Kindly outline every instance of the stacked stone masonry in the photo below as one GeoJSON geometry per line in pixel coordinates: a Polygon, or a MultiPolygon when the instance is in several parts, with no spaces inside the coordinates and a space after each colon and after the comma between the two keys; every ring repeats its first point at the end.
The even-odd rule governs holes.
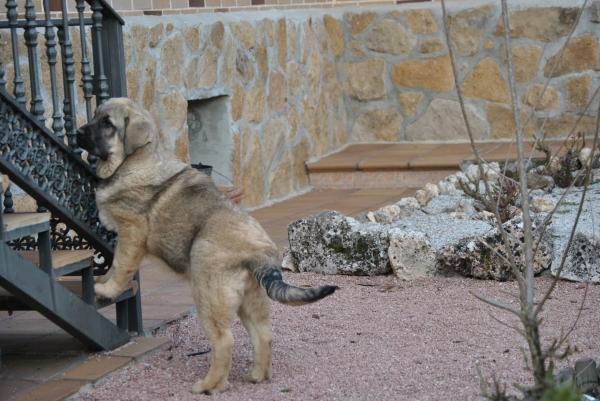
{"type": "MultiPolygon", "coordinates": [[[[468,139],[457,99],[439,3],[415,3],[402,5],[280,11],[125,17],[124,37],[128,95],[153,114],[166,144],[184,161],[189,161],[187,102],[224,95],[229,99],[231,133],[234,145],[231,150],[232,182],[245,188],[244,207],[254,207],[305,190],[310,184],[305,162],[354,142],[463,141],[468,139]]],[[[595,127],[596,99],[586,108],[599,84],[600,56],[597,37],[598,25],[592,22],[589,8],[585,10],[539,102],[539,97],[561,49],[577,19],[578,9],[571,0],[555,0],[516,5],[509,12],[520,116],[523,123],[536,103],[536,109],[524,128],[527,135],[543,132],[549,137],[566,137],[582,113],[576,131],[591,133],[595,127]]],[[[514,130],[500,4],[482,1],[450,2],[451,42],[456,54],[461,89],[466,99],[467,115],[478,139],[511,139],[514,130]]],[[[2,35],[2,61],[10,59],[7,35],[2,35]]],[[[10,71],[13,64],[4,62],[5,68],[10,71]]]]}

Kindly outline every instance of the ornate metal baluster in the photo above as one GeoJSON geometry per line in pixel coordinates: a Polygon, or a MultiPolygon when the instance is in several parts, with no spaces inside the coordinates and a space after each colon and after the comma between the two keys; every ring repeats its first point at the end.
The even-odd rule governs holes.
{"type": "Polygon", "coordinates": [[[62,8],[62,26],[59,30],[59,41],[62,51],[64,90],[65,97],[63,110],[65,123],[64,126],[66,135],[68,139],[68,144],[77,154],[83,151],[76,145],[75,123],[76,114],[75,113],[75,93],[74,89],[75,77],[74,59],[73,55],[72,44],[70,40],[66,0],[61,0],[62,8]]]}
{"type": "Polygon", "coordinates": [[[18,36],[17,32],[18,22],[17,2],[14,0],[8,0],[6,3],[7,15],[11,32],[14,72],[14,88],[13,93],[17,101],[24,106],[26,102],[24,86],[20,71],[20,67],[18,49],[18,36]]]}
{"type": "Polygon", "coordinates": [[[54,134],[61,138],[64,136],[63,127],[62,115],[60,111],[56,78],[56,72],[57,54],[54,27],[53,23],[51,22],[49,0],[44,0],[45,20],[46,53],[50,70],[51,87],[53,110],[53,122],[52,127],[54,134]]]}
{"type": "Polygon", "coordinates": [[[45,121],[44,112],[44,107],[42,102],[42,98],[40,94],[40,86],[38,66],[37,46],[38,44],[37,35],[38,37],[36,18],[36,14],[34,8],[33,0],[26,0],[25,8],[26,12],[25,14],[27,22],[25,26],[25,38],[28,51],[31,93],[31,112],[39,121],[45,121]]]}
{"type": "Polygon", "coordinates": [[[90,63],[87,53],[87,48],[85,30],[84,20],[85,0],[76,0],[77,2],[76,8],[77,8],[79,15],[79,24],[81,41],[82,57],[81,63],[82,83],[81,87],[82,87],[86,104],[86,110],[88,122],[92,117],[92,108],[91,101],[93,88],[90,63]]]}
{"type": "Polygon", "coordinates": [[[4,90],[6,89],[5,87],[6,83],[5,76],[6,71],[5,70],[2,66],[2,61],[0,58],[0,90],[4,90]]]}
{"type": "Polygon", "coordinates": [[[93,55],[99,59],[95,65],[99,65],[99,71],[95,71],[96,75],[98,93],[97,96],[97,103],[100,104],[104,103],[109,98],[107,78],[104,71],[104,66],[102,38],[102,13],[103,7],[99,0],[94,0],[91,8],[93,12],[92,16],[95,39],[96,39],[97,47],[99,49],[98,54],[93,55]]]}
{"type": "Polygon", "coordinates": [[[12,198],[11,186],[9,185],[4,193],[4,199],[3,203],[4,209],[4,213],[14,213],[14,209],[13,208],[14,202],[12,198]]]}

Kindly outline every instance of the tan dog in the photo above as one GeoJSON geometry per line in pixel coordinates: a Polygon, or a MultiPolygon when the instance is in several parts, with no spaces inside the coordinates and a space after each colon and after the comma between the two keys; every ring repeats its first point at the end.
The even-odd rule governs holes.
{"type": "Polygon", "coordinates": [[[97,297],[115,299],[132,278],[145,255],[149,254],[161,259],[173,270],[190,280],[199,319],[211,343],[212,357],[210,369],[204,379],[195,383],[192,392],[213,394],[226,390],[234,340],[230,329],[236,313],[249,333],[254,353],[254,362],[243,381],[259,383],[271,379],[271,351],[272,335],[268,326],[269,298],[290,305],[300,305],[316,301],[333,293],[339,287],[299,288],[284,283],[277,262],[277,248],[257,221],[221,194],[210,178],[179,160],[162,145],[151,115],[129,99],[115,98],[98,107],[92,120],[77,131],[77,144],[91,154],[98,156],[97,173],[102,180],[97,188],[96,197],[101,222],[119,235],[112,266],[105,276],[101,276],[94,287],[97,297]]]}

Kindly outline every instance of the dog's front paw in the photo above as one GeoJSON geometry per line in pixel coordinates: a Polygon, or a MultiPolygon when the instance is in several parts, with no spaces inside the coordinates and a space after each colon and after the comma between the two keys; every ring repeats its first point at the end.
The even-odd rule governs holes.
{"type": "Polygon", "coordinates": [[[105,283],[96,283],[94,286],[94,290],[97,298],[99,299],[112,300],[116,299],[119,294],[120,296],[121,290],[114,285],[110,282],[105,283]]]}
{"type": "Polygon", "coordinates": [[[257,369],[255,366],[247,371],[243,378],[243,381],[249,383],[256,383],[269,382],[271,379],[271,374],[270,370],[265,371],[261,369],[257,369]]]}
{"type": "Polygon", "coordinates": [[[229,382],[226,380],[224,380],[219,383],[213,384],[214,383],[209,383],[205,380],[199,380],[193,385],[191,392],[197,394],[202,394],[202,393],[210,395],[216,394],[220,393],[229,389],[229,382]]]}

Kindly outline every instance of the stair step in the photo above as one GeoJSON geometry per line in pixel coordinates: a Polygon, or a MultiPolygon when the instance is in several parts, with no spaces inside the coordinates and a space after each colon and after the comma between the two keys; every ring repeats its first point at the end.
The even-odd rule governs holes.
{"type": "MultiPolygon", "coordinates": [[[[13,295],[8,291],[2,287],[0,287],[0,310],[9,310],[13,311],[26,310],[31,310],[33,309],[13,295]]],[[[95,309],[100,309],[121,301],[135,296],[139,289],[139,283],[133,279],[128,285],[124,291],[113,301],[99,300],[95,301],[95,309]]],[[[79,280],[67,278],[55,280],[79,298],[81,298],[83,293],[81,281],[79,280]]]]}
{"type": "MultiPolygon", "coordinates": [[[[395,143],[353,144],[317,160],[307,163],[311,184],[315,188],[341,189],[364,188],[419,188],[427,182],[435,183],[456,171],[460,171],[463,163],[471,164],[476,160],[470,143],[420,143],[404,142],[395,143]]],[[[486,162],[512,160],[517,160],[517,144],[494,141],[483,141],[475,144],[480,155],[486,162]]],[[[553,155],[565,153],[564,140],[546,141],[553,155]]],[[[526,142],[525,147],[525,154],[537,160],[545,160],[545,153],[533,150],[533,142],[526,142]]]]}
{"type": "Polygon", "coordinates": [[[51,213],[3,213],[4,232],[4,240],[9,241],[29,235],[35,235],[40,232],[49,230],[51,213]]]}
{"type": "MultiPolygon", "coordinates": [[[[83,250],[53,250],[51,253],[51,258],[55,277],[66,275],[83,269],[91,266],[93,262],[94,251],[90,249],[85,249],[83,250]]],[[[37,267],[39,267],[39,251],[16,251],[37,267]]]]}

